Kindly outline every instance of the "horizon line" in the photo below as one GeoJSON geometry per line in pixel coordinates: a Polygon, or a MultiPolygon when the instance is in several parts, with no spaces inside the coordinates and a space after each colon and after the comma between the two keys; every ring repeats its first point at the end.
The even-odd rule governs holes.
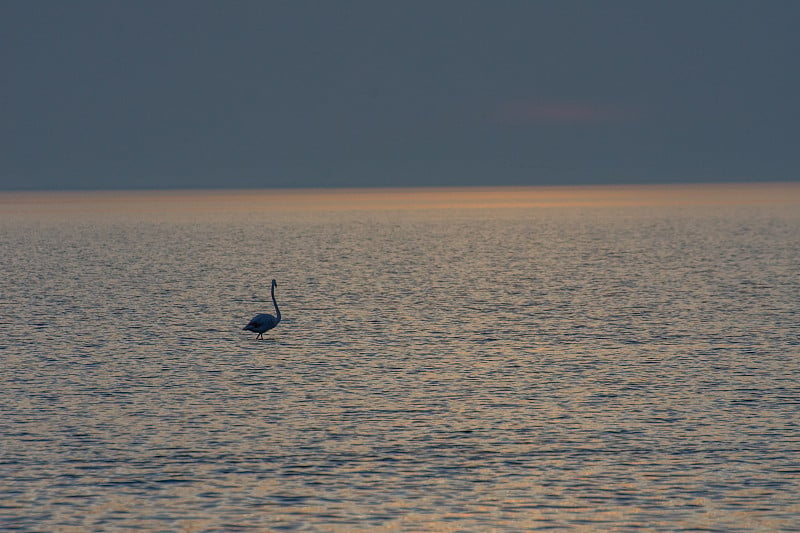
{"type": "Polygon", "coordinates": [[[579,188],[657,187],[680,186],[766,186],[774,185],[800,184],[800,178],[796,179],[776,179],[763,181],[732,180],[728,181],[718,180],[655,181],[646,183],[622,181],[618,182],[541,184],[504,184],[488,185],[484,184],[450,185],[341,185],[323,186],[319,185],[297,186],[213,186],[205,187],[171,186],[160,187],[156,186],[108,187],[41,187],[0,189],[0,194],[13,193],[70,193],[181,192],[216,192],[229,191],[233,192],[254,191],[322,191],[330,192],[343,191],[362,191],[373,190],[377,191],[426,190],[449,190],[460,189],[464,190],[529,189],[533,188],[546,189],[579,188]]]}
{"type": "Polygon", "coordinates": [[[800,182],[715,182],[711,183],[628,184],[561,185],[555,186],[499,186],[327,188],[239,189],[177,189],[12,191],[0,192],[0,211],[36,212],[43,208],[59,211],[136,212],[154,212],[171,205],[181,211],[202,212],[225,211],[278,211],[405,210],[467,208],[634,207],[719,205],[800,205],[800,182]]]}

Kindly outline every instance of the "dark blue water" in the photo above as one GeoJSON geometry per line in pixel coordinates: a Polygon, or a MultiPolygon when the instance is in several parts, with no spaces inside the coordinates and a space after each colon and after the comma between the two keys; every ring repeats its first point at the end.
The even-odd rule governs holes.
{"type": "Polygon", "coordinates": [[[152,210],[88,202],[77,209],[5,206],[0,219],[3,276],[0,280],[0,525],[2,530],[63,531],[151,530],[156,531],[526,531],[530,530],[799,531],[800,523],[800,210],[797,205],[420,209],[190,209],[169,198],[152,210]],[[268,283],[274,276],[284,321],[261,342],[240,328],[257,312],[273,312],[268,283]]]}

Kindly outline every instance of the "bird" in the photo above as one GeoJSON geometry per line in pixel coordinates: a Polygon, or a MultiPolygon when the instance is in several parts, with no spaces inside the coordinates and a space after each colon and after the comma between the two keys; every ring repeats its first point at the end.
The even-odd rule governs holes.
{"type": "Polygon", "coordinates": [[[258,333],[256,339],[263,339],[263,333],[276,327],[281,320],[281,315],[275,296],[275,288],[277,287],[277,283],[275,279],[273,279],[271,285],[271,296],[275,309],[276,315],[274,316],[270,314],[258,314],[252,318],[248,324],[242,329],[258,333]]]}

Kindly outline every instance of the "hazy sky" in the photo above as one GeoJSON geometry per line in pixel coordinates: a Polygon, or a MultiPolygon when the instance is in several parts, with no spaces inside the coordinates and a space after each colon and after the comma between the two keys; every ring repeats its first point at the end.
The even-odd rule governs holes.
{"type": "Polygon", "coordinates": [[[88,1],[4,0],[0,2],[0,188],[254,187],[616,183],[690,181],[800,180],[800,0],[545,1],[527,0],[326,1],[116,0],[88,1]]]}

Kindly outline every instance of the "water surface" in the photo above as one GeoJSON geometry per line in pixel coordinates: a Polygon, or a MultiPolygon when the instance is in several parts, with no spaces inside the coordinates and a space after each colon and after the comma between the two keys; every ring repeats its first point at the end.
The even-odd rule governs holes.
{"type": "Polygon", "coordinates": [[[800,531],[800,187],[790,184],[774,186],[386,191],[287,191],[172,193],[8,193],[0,196],[2,267],[0,310],[0,525],[4,530],[57,531],[157,530],[162,531],[527,531],[531,530],[800,531]],[[268,284],[274,276],[284,321],[261,342],[240,328],[257,312],[273,312],[268,284]]]}

